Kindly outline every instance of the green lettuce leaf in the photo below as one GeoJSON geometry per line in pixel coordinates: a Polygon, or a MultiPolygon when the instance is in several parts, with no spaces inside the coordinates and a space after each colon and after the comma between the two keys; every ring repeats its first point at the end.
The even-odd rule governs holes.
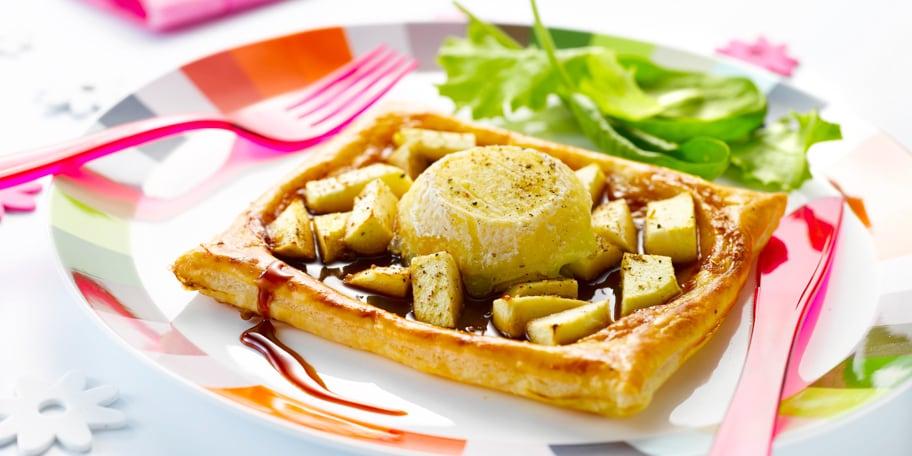
{"type": "Polygon", "coordinates": [[[806,157],[807,152],[812,145],[822,141],[837,140],[842,138],[840,126],[826,121],[820,118],[817,109],[805,114],[792,113],[765,127],[757,130],[746,140],[732,145],[731,165],[740,172],[741,180],[758,184],[767,189],[781,191],[790,191],[798,188],[811,177],[806,157]]]}
{"type": "Polygon", "coordinates": [[[629,123],[637,128],[670,141],[682,141],[699,136],[709,136],[726,141],[740,140],[763,124],[767,106],[765,96],[752,81],[745,77],[722,76],[666,69],[642,57],[636,56],[620,56],[619,63],[635,74],[636,82],[645,94],[655,99],[662,107],[662,111],[650,118],[629,123]]]}
{"type": "Polygon", "coordinates": [[[730,148],[725,142],[709,137],[703,136],[692,138],[680,144],[669,143],[658,138],[654,138],[643,132],[633,132],[631,136],[635,141],[620,133],[606,117],[602,116],[596,104],[584,94],[575,93],[561,98],[573,114],[586,137],[599,149],[609,154],[633,160],[672,168],[711,180],[722,174],[729,165],[730,148]]]}
{"type": "Polygon", "coordinates": [[[578,48],[583,54],[575,59],[566,58],[567,52],[556,51],[558,61],[566,70],[578,92],[586,95],[597,104],[603,115],[634,121],[644,119],[660,113],[665,109],[657,100],[642,90],[637,84],[634,71],[627,69],[619,63],[615,51],[601,47],[578,48]]]}

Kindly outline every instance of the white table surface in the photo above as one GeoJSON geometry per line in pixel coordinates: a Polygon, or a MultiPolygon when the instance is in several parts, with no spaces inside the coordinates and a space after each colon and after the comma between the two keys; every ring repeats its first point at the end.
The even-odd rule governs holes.
{"type": "MultiPolygon", "coordinates": [[[[11,397],[16,379],[26,374],[53,381],[72,368],[85,372],[91,384],[113,384],[120,390],[120,399],[111,406],[126,413],[129,424],[123,429],[95,432],[91,455],[220,454],[341,454],[338,450],[271,427],[248,415],[235,412],[203,396],[136,356],[101,328],[68,288],[57,267],[48,227],[47,200],[41,199],[36,213],[7,213],[0,224],[0,397],[11,397]]],[[[14,56],[0,56],[0,155],[81,134],[93,120],[50,111],[35,99],[42,88],[80,79],[107,89],[106,102],[112,102],[160,74],[190,60],[236,45],[317,26],[453,17],[454,8],[446,1],[285,1],[175,33],[154,34],[75,0],[0,1],[0,35],[27,37],[31,49],[14,56]]],[[[590,2],[575,0],[540,0],[540,8],[548,25],[589,29],[708,53],[734,38],[752,40],[762,34],[775,43],[788,43],[790,54],[802,61],[795,79],[814,81],[816,93],[839,102],[912,149],[912,126],[907,120],[908,103],[912,100],[912,26],[912,4],[901,0],[728,2],[707,0],[689,1],[590,2]]],[[[912,389],[906,389],[877,410],[841,421],[821,434],[777,444],[776,455],[835,454],[907,455],[912,450],[912,389]]],[[[484,19],[509,22],[529,22],[531,17],[526,1],[464,0],[464,4],[484,19]]],[[[0,446],[0,455],[18,454],[15,445],[0,446]]],[[[45,454],[70,454],[56,445],[45,454]]]]}

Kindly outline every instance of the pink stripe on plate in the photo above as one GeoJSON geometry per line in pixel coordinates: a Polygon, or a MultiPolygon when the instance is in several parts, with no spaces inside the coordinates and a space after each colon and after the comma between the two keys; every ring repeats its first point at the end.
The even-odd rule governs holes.
{"type": "Polygon", "coordinates": [[[912,254],[912,238],[908,235],[912,230],[912,184],[909,178],[912,173],[912,154],[886,135],[878,134],[867,139],[835,164],[825,171],[826,176],[833,182],[846,197],[854,199],[857,203],[852,208],[855,212],[864,211],[859,217],[869,219],[871,233],[880,259],[887,259],[912,254]]]}

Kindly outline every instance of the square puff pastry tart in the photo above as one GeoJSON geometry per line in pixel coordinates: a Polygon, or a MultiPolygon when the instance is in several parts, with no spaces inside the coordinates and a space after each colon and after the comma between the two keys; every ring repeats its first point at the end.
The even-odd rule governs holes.
{"type": "Polygon", "coordinates": [[[530,137],[517,133],[403,105],[389,105],[357,123],[308,156],[300,166],[251,204],[225,231],[179,257],[171,268],[183,286],[250,313],[268,312],[268,316],[337,343],[376,354],[427,373],[560,406],[616,417],[633,415],[647,406],[658,388],[715,333],[734,304],[746,282],[756,255],[769,239],[785,209],[786,196],[717,185],[683,173],[530,137]],[[563,345],[546,345],[427,324],[374,306],[337,291],[300,268],[283,267],[283,281],[270,288],[270,302],[264,307],[261,279],[269,266],[277,261],[267,228],[293,200],[300,199],[307,182],[386,160],[393,149],[394,135],[405,127],[474,134],[478,146],[511,145],[543,152],[576,170],[594,163],[605,173],[607,200],[625,199],[641,225],[647,202],[670,198],[687,191],[692,196],[700,256],[690,264],[677,294],[664,303],[636,310],[576,342],[563,345]]]}

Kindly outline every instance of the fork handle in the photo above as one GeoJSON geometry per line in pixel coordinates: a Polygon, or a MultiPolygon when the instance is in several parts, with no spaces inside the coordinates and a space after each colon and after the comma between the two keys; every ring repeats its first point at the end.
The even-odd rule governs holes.
{"type": "Polygon", "coordinates": [[[734,455],[769,455],[771,451],[771,443],[779,404],[781,389],[793,341],[802,312],[797,309],[775,319],[765,318],[755,318],[755,323],[752,329],[750,343],[741,377],[726,415],[717,431],[710,456],[734,455]]]}
{"type": "Polygon", "coordinates": [[[237,127],[219,114],[183,114],[155,117],[116,126],[57,144],[30,150],[11,155],[0,157],[0,189],[28,182],[48,175],[65,173],[69,170],[78,168],[89,161],[123,149],[194,129],[219,128],[239,132],[237,127]]]}

